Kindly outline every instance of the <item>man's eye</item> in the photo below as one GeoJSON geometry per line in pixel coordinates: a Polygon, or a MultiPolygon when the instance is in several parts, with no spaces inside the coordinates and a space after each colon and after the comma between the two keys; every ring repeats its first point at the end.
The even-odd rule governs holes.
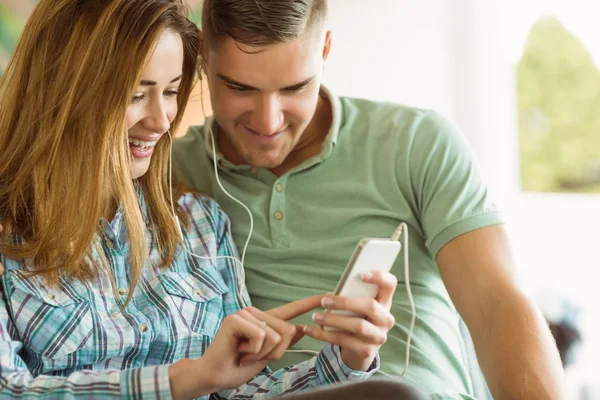
{"type": "Polygon", "coordinates": [[[228,85],[229,89],[230,89],[236,92],[241,93],[246,93],[250,91],[250,89],[248,88],[238,86],[228,85]]]}
{"type": "Polygon", "coordinates": [[[286,89],[285,88],[285,92],[291,93],[295,93],[300,92],[306,88],[307,86],[308,85],[303,85],[303,86],[286,89]]]}

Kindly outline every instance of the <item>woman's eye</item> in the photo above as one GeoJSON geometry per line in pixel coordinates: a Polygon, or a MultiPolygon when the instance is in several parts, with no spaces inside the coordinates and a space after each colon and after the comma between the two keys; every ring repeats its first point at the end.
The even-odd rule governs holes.
{"type": "Polygon", "coordinates": [[[169,91],[165,92],[165,96],[168,98],[172,98],[177,96],[178,94],[178,92],[174,90],[169,91]]]}
{"type": "Polygon", "coordinates": [[[145,95],[141,94],[142,95],[137,95],[132,98],[131,103],[134,104],[138,103],[143,100],[145,99],[145,95]]]}

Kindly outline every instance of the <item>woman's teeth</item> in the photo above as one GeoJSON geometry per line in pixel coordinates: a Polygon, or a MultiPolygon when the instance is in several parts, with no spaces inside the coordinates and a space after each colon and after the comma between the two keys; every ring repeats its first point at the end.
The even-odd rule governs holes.
{"type": "Polygon", "coordinates": [[[129,142],[131,146],[132,145],[136,147],[143,148],[154,147],[157,143],[157,141],[144,141],[133,138],[129,138],[129,142]]]}

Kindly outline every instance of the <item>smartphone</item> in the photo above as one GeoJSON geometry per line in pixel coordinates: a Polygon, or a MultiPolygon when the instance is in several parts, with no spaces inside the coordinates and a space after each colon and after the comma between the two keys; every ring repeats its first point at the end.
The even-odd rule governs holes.
{"type": "MultiPolygon", "coordinates": [[[[361,240],[357,245],[351,257],[343,274],[338,283],[334,293],[336,295],[352,297],[363,297],[376,298],[378,291],[378,286],[374,284],[366,283],[361,279],[362,272],[385,271],[389,273],[401,249],[401,245],[399,241],[388,239],[384,239],[366,238],[361,240]]],[[[333,310],[328,312],[349,316],[356,316],[356,314],[348,311],[333,310]]]]}

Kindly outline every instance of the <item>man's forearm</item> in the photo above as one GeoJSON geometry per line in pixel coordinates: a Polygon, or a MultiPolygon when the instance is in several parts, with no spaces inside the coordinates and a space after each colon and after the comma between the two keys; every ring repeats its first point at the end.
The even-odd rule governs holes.
{"type": "Polygon", "coordinates": [[[486,325],[479,328],[474,334],[473,339],[478,350],[478,358],[494,399],[562,399],[564,395],[564,374],[557,348],[546,322],[533,302],[521,293],[517,293],[511,300],[507,300],[490,308],[491,312],[484,318],[486,325]]]}

